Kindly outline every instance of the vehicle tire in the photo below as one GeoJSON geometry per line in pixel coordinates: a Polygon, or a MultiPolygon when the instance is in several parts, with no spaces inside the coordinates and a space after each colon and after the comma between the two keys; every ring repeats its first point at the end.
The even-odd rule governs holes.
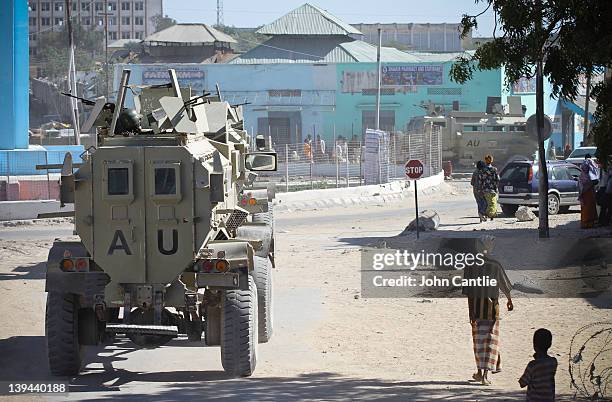
{"type": "Polygon", "coordinates": [[[79,343],[79,327],[78,323],[79,311],[79,305],[77,296],[73,294],[69,294],[49,292],[47,297],[45,330],[47,345],[48,360],[51,373],[58,376],[73,376],[79,373],[82,361],[81,345],[79,343]]]}
{"type": "Polygon", "coordinates": [[[501,204],[501,207],[503,215],[509,217],[514,217],[516,212],[517,211],[519,206],[518,205],[510,204],[501,204]]]}
{"type": "Polygon", "coordinates": [[[549,193],[547,202],[548,208],[548,214],[551,215],[555,215],[559,213],[560,207],[560,201],[558,196],[554,194],[550,194],[549,193]]]}
{"type": "Polygon", "coordinates": [[[252,375],[256,366],[256,355],[258,339],[258,328],[257,289],[253,277],[248,274],[248,290],[242,290],[238,289],[225,291],[222,308],[221,359],[225,372],[233,376],[240,376],[244,377],[252,375]]]}
{"type": "Polygon", "coordinates": [[[560,206],[559,208],[559,212],[562,213],[568,213],[570,209],[570,206],[566,206],[568,205],[564,206],[560,206]]]}
{"type": "Polygon", "coordinates": [[[255,223],[264,223],[269,226],[273,229],[274,225],[274,219],[272,205],[268,204],[268,211],[266,212],[262,212],[253,214],[252,221],[255,223]]]}
{"type": "Polygon", "coordinates": [[[266,343],[271,339],[273,332],[273,296],[272,269],[270,259],[254,256],[254,268],[253,275],[257,289],[258,299],[258,334],[260,343],[266,343]]]}

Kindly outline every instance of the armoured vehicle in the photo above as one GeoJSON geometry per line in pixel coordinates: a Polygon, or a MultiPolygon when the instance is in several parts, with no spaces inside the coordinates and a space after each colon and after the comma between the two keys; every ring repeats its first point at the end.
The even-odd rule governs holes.
{"type": "Polygon", "coordinates": [[[123,70],[116,105],[101,97],[95,100],[91,114],[83,129],[95,128],[98,145],[85,151],[81,166],[72,165],[69,153],[62,167],[60,202],[75,204],[75,229],[80,241],[55,241],[48,255],[46,279],[46,335],[50,368],[55,375],[75,375],[81,370],[81,346],[99,344],[116,334],[124,334],[141,347],[158,347],[183,333],[190,340],[210,346],[220,345],[223,368],[233,376],[249,376],[255,371],[257,344],[268,341],[272,335],[272,268],[274,264],[274,243],[271,202],[273,189],[255,189],[256,171],[276,170],[276,155],[259,135],[253,142],[244,130],[241,107],[222,102],[220,94],[191,96],[189,88],[179,88],[175,71],[169,70],[169,84],[145,87],[129,85],[130,70],[123,70]],[[134,93],[134,109],[123,108],[128,89],[134,93]]]}
{"type": "Polygon", "coordinates": [[[537,139],[526,131],[526,118],[520,104],[520,97],[507,97],[516,99],[506,112],[501,104],[495,104],[490,113],[478,112],[452,111],[445,113],[433,111],[427,116],[419,116],[412,118],[407,127],[407,131],[440,130],[442,153],[443,160],[450,160],[453,164],[453,170],[460,171],[471,171],[478,160],[483,160],[485,155],[490,154],[494,156],[496,166],[501,167],[510,161],[520,157],[533,159],[534,154],[537,150],[537,139]]]}

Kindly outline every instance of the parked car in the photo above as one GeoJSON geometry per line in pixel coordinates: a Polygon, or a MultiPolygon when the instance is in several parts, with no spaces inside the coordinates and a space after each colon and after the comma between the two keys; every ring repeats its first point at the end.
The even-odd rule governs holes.
{"type": "MultiPolygon", "coordinates": [[[[531,161],[516,161],[507,164],[500,173],[499,194],[499,203],[505,216],[514,216],[519,206],[539,206],[539,167],[537,162],[531,161]]],[[[549,161],[547,164],[549,185],[548,198],[548,213],[552,215],[569,210],[569,206],[579,205],[578,194],[578,180],[580,176],[580,169],[573,164],[563,161],[549,161]]]]}
{"type": "Polygon", "coordinates": [[[579,166],[584,160],[586,155],[589,154],[594,158],[598,147],[584,146],[585,147],[579,147],[573,150],[565,161],[573,164],[579,166]]]}

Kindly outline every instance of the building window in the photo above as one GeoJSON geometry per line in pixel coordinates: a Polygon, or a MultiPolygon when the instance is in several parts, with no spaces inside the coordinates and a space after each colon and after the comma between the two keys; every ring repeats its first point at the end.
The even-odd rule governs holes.
{"type": "Polygon", "coordinates": [[[108,24],[113,26],[116,25],[116,17],[108,17],[108,24]]]}
{"type": "Polygon", "coordinates": [[[30,41],[36,41],[37,39],[37,34],[35,33],[30,34],[30,38],[29,36],[30,41]]]}
{"type": "Polygon", "coordinates": [[[91,8],[90,7],[91,3],[89,2],[84,2],[82,3],[81,4],[81,10],[84,11],[90,11],[91,8]]]}
{"type": "Polygon", "coordinates": [[[104,4],[101,2],[96,2],[95,5],[95,11],[103,11],[104,9],[104,4]]]}
{"type": "Polygon", "coordinates": [[[99,26],[104,26],[104,18],[102,17],[97,17],[96,20],[96,25],[99,26]]]}
{"type": "Polygon", "coordinates": [[[142,1],[138,1],[134,3],[134,10],[139,11],[143,11],[144,9],[144,3],[142,1]]]}
{"type": "Polygon", "coordinates": [[[55,18],[54,23],[54,25],[63,25],[63,23],[64,19],[62,18],[55,18]]]}
{"type": "Polygon", "coordinates": [[[29,5],[29,11],[36,11],[37,9],[37,3],[33,2],[30,2],[29,5]]]}
{"type": "Polygon", "coordinates": [[[31,47],[30,46],[29,51],[30,56],[35,56],[37,55],[37,51],[36,51],[37,49],[33,47],[31,47]]]}
{"type": "Polygon", "coordinates": [[[51,10],[49,2],[41,2],[41,11],[49,11],[51,10]]]}
{"type": "Polygon", "coordinates": [[[136,31],[134,34],[134,38],[137,39],[138,39],[142,40],[144,37],[144,32],[140,31],[136,31]]]}
{"type": "Polygon", "coordinates": [[[63,11],[63,4],[61,3],[56,3],[58,2],[54,3],[54,11],[60,12],[63,11]]]}
{"type": "Polygon", "coordinates": [[[130,9],[130,3],[128,2],[122,2],[121,5],[121,10],[124,11],[129,11],[130,9]]]}
{"type": "Polygon", "coordinates": [[[89,17],[82,17],[82,25],[88,26],[91,25],[91,18],[89,17]]]}
{"type": "Polygon", "coordinates": [[[29,25],[32,26],[36,26],[36,18],[32,17],[30,17],[29,20],[29,25]]]}
{"type": "Polygon", "coordinates": [[[138,17],[134,17],[134,25],[144,25],[144,18],[142,17],[136,16],[138,17]]]}
{"type": "Polygon", "coordinates": [[[131,37],[130,32],[128,31],[122,31],[121,34],[121,39],[130,39],[131,37]]]}
{"type": "Polygon", "coordinates": [[[50,18],[48,17],[41,17],[41,25],[44,26],[49,26],[50,24],[50,18]]]}
{"type": "Polygon", "coordinates": [[[117,6],[116,2],[109,2],[108,5],[108,11],[115,11],[117,10],[117,6]]]}
{"type": "Polygon", "coordinates": [[[76,13],[78,5],[76,1],[73,1],[72,6],[72,11],[75,11],[76,13]]]}
{"type": "Polygon", "coordinates": [[[131,21],[130,17],[121,17],[121,24],[124,25],[130,25],[130,19],[131,21]]]}
{"type": "Polygon", "coordinates": [[[117,40],[117,32],[111,31],[112,32],[108,32],[108,36],[110,40],[117,40]]]}

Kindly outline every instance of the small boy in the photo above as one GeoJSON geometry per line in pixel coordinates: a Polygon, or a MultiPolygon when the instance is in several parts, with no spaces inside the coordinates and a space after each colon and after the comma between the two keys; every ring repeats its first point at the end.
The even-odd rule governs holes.
{"type": "Polygon", "coordinates": [[[523,375],[519,380],[520,388],[528,387],[526,401],[529,402],[554,402],[555,398],[555,383],[554,379],[557,367],[557,361],[555,357],[548,356],[547,352],[552,343],[552,335],[549,330],[542,328],[535,331],[533,338],[533,346],[535,351],[534,360],[530,361],[527,366],[523,375]]]}

